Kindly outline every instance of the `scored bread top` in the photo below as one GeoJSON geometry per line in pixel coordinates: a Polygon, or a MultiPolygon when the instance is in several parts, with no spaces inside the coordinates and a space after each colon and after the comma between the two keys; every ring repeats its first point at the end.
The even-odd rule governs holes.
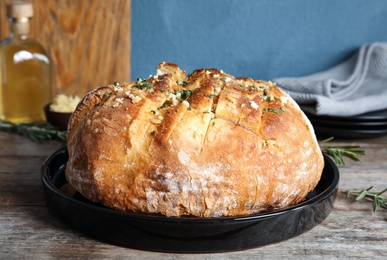
{"type": "Polygon", "coordinates": [[[247,78],[236,78],[216,69],[199,69],[188,76],[174,64],[161,63],[155,76],[134,82],[104,86],[86,94],[71,117],[68,127],[68,144],[69,158],[66,171],[66,177],[69,183],[86,198],[112,208],[131,212],[177,216],[188,215],[202,217],[238,216],[290,206],[299,202],[318,184],[324,165],[322,155],[311,124],[292,98],[271,82],[258,81],[247,78]]]}

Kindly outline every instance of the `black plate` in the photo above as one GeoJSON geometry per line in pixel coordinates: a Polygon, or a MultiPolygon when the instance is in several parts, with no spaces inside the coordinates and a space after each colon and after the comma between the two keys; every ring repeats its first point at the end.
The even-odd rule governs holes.
{"type": "Polygon", "coordinates": [[[381,110],[362,114],[353,116],[337,116],[319,115],[315,115],[310,113],[303,109],[303,105],[301,108],[308,117],[308,118],[313,119],[317,119],[322,121],[333,122],[361,122],[359,123],[368,122],[378,122],[387,123],[387,110],[381,110]]]}
{"type": "Polygon", "coordinates": [[[353,129],[353,128],[358,129],[371,129],[369,130],[387,129],[387,120],[386,122],[378,121],[362,121],[364,122],[346,121],[343,120],[339,121],[330,121],[318,118],[312,118],[308,116],[312,124],[325,126],[334,127],[346,128],[353,129]]]}
{"type": "Polygon", "coordinates": [[[383,111],[378,111],[350,117],[326,116],[315,115],[304,111],[307,117],[308,117],[312,124],[316,133],[320,137],[332,137],[346,139],[350,139],[373,138],[380,137],[387,134],[387,110],[381,110],[383,111]]]}
{"type": "Polygon", "coordinates": [[[47,199],[47,207],[50,213],[69,224],[73,227],[99,240],[121,246],[152,251],[193,253],[234,251],[256,247],[289,239],[313,228],[325,219],[332,210],[337,191],[339,179],[339,173],[337,167],[330,158],[324,155],[325,165],[322,177],[314,191],[310,192],[305,201],[294,206],[280,210],[240,217],[205,218],[185,217],[180,218],[150,215],[135,214],[113,210],[89,201],[73,190],[65,179],[65,170],[68,157],[67,148],[62,148],[47,158],[42,167],[41,172],[42,185],[47,199]]]}
{"type": "Polygon", "coordinates": [[[351,128],[353,129],[347,128],[343,128],[331,126],[322,126],[317,124],[313,124],[313,122],[312,122],[316,135],[323,138],[332,137],[343,139],[352,139],[375,138],[380,137],[386,135],[387,135],[387,126],[386,128],[376,129],[371,129],[351,128]]]}

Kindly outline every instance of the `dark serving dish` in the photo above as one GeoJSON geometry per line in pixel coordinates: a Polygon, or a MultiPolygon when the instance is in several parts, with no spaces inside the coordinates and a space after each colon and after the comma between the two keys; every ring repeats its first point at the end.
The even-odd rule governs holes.
{"type": "Polygon", "coordinates": [[[65,179],[65,170],[68,157],[67,149],[64,147],[57,151],[47,158],[42,167],[41,172],[42,185],[47,199],[47,207],[49,212],[78,230],[98,240],[117,245],[131,248],[154,251],[190,253],[219,252],[239,250],[262,246],[291,238],[311,229],[320,223],[329,215],[333,208],[333,203],[336,197],[339,175],[338,169],[331,159],[324,155],[325,165],[321,179],[314,191],[310,192],[305,201],[294,206],[279,210],[239,217],[204,218],[190,217],[181,217],[181,218],[128,213],[107,208],[99,204],[90,202],[72,189],[65,179]]]}

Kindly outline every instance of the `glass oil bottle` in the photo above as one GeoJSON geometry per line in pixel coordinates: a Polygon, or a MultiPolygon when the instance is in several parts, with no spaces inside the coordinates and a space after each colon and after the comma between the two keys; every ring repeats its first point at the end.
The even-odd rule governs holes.
{"type": "Polygon", "coordinates": [[[33,8],[31,3],[22,1],[16,1],[7,5],[7,15],[11,32],[9,38],[2,40],[0,44],[0,119],[10,121],[15,123],[44,121],[45,119],[43,107],[51,101],[52,96],[51,73],[51,62],[42,45],[35,40],[29,37],[30,27],[30,21],[33,16],[33,8]]]}

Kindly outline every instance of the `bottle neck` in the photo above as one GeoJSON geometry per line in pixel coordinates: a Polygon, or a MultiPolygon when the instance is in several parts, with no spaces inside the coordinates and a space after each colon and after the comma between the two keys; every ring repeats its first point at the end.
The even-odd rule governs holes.
{"type": "Polygon", "coordinates": [[[24,40],[27,39],[30,31],[30,26],[29,19],[27,18],[22,18],[20,19],[9,19],[10,25],[10,29],[11,33],[10,38],[15,38],[24,40]]]}

